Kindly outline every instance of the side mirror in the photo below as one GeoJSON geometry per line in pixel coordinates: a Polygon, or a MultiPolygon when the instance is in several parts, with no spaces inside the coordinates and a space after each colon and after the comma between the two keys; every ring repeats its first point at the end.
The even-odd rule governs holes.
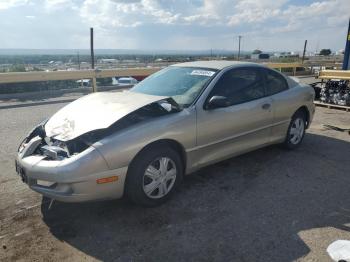
{"type": "Polygon", "coordinates": [[[210,109],[221,108],[229,106],[229,102],[227,98],[228,97],[220,96],[212,96],[207,103],[206,109],[210,109]]]}

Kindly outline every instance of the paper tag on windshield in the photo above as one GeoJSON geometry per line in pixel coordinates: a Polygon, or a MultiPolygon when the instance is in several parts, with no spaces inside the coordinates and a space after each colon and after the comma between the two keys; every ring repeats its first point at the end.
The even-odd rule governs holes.
{"type": "Polygon", "coordinates": [[[202,70],[193,70],[191,73],[191,75],[207,76],[211,77],[212,76],[216,73],[212,71],[202,70]]]}

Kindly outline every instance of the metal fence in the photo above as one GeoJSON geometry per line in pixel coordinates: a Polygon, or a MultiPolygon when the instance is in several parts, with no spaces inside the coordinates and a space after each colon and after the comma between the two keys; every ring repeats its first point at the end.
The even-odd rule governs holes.
{"type": "MultiPolygon", "coordinates": [[[[37,82],[43,81],[62,80],[69,80],[92,79],[93,86],[92,87],[93,92],[97,92],[96,78],[123,77],[121,76],[139,76],[145,77],[156,72],[162,68],[159,67],[152,67],[148,68],[134,68],[116,69],[90,70],[58,71],[50,71],[22,72],[0,73],[0,84],[9,83],[14,83],[37,82]]],[[[281,71],[284,69],[291,69],[291,73],[296,76],[297,68],[304,68],[309,70],[313,65],[304,64],[298,63],[262,63],[271,68],[277,69],[281,71]]],[[[336,68],[336,65],[327,64],[327,66],[334,67],[336,68]]]]}
{"type": "MultiPolygon", "coordinates": [[[[92,83],[96,83],[96,78],[120,77],[123,76],[147,76],[156,72],[161,68],[132,68],[130,69],[122,69],[86,70],[64,71],[53,71],[45,72],[47,71],[31,72],[24,72],[0,73],[0,84],[9,83],[39,82],[42,81],[65,80],[93,79],[92,83]]],[[[93,85],[93,92],[97,91],[96,85],[93,85]]]]}

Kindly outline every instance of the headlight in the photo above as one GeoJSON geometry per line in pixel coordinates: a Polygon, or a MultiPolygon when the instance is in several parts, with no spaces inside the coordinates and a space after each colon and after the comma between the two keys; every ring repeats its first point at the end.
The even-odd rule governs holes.
{"type": "Polygon", "coordinates": [[[48,120],[49,119],[46,119],[40,123],[31,130],[26,137],[20,144],[17,151],[20,153],[22,152],[26,144],[33,138],[37,136],[42,137],[40,138],[44,139],[46,135],[44,126],[48,120]]]}

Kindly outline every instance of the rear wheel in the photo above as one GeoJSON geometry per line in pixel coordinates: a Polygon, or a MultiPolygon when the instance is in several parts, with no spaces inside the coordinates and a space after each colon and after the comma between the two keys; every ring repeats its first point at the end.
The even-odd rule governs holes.
{"type": "Polygon", "coordinates": [[[306,117],[304,113],[300,111],[297,111],[293,116],[289,126],[286,138],[284,143],[285,147],[289,149],[293,149],[299,146],[304,138],[306,126],[306,117]]]}
{"type": "Polygon", "coordinates": [[[163,203],[170,197],[176,187],[182,179],[183,171],[183,167],[181,159],[176,151],[171,148],[165,147],[152,147],[141,153],[132,163],[129,168],[126,184],[126,194],[134,203],[145,206],[155,206],[163,203]]]}

